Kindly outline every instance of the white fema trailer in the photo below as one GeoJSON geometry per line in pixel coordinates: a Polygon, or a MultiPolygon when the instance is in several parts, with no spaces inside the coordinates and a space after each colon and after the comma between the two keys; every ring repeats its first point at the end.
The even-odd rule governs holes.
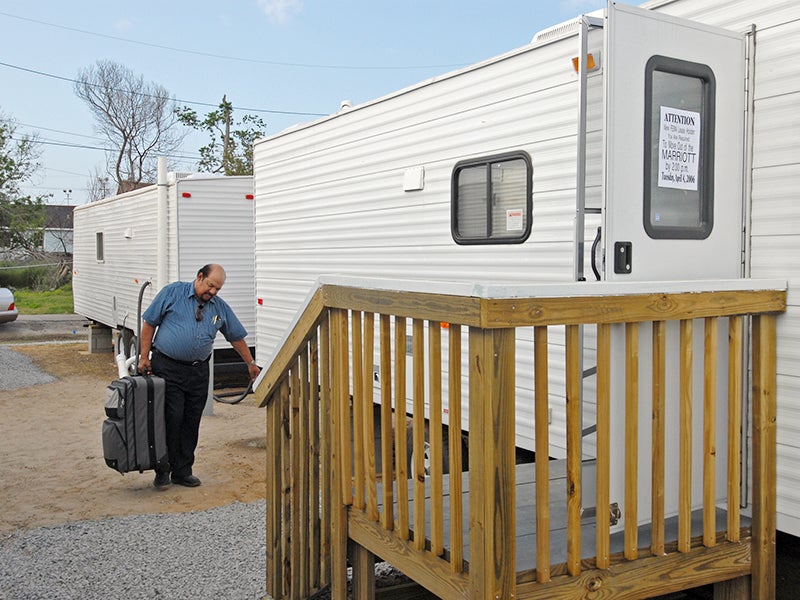
{"type": "MultiPolygon", "coordinates": [[[[254,346],[255,328],[253,234],[253,186],[251,176],[226,177],[207,174],[168,173],[163,165],[159,173],[159,183],[76,207],[74,213],[73,295],[75,312],[100,325],[111,328],[113,349],[129,358],[136,356],[140,294],[142,313],[164,285],[177,280],[194,281],[199,268],[208,263],[221,263],[227,271],[226,283],[220,294],[232,307],[248,331],[248,344],[254,346]]],[[[215,374],[240,367],[242,362],[221,335],[217,337],[213,359],[215,374]]]]}
{"type": "MultiPolygon", "coordinates": [[[[800,301],[793,289],[800,278],[800,203],[796,197],[800,176],[800,116],[800,64],[793,59],[800,37],[796,3],[787,1],[680,0],[651,2],[641,7],[616,4],[538,33],[526,46],[260,140],[255,146],[257,350],[267,367],[319,277],[382,278],[400,290],[406,285],[446,293],[448,287],[494,285],[521,295],[555,284],[586,280],[586,287],[623,285],[645,291],[758,278],[780,287],[789,281],[788,308],[778,324],[778,529],[800,536],[800,411],[793,400],[800,390],[800,301]]],[[[592,461],[594,331],[584,331],[583,457],[592,461]]],[[[550,457],[564,457],[565,391],[563,385],[551,385],[550,457]]],[[[534,449],[532,390],[517,389],[516,434],[519,447],[534,449]]],[[[532,372],[531,338],[518,339],[518,371],[532,372]]],[[[627,451],[619,422],[613,436],[619,453],[627,451]]],[[[563,369],[563,348],[553,348],[551,364],[563,369]]],[[[613,395],[624,398],[622,375],[615,374],[613,395]]],[[[642,389],[652,384],[645,368],[638,377],[642,389]]],[[[624,334],[615,336],[613,350],[623,352],[624,334]]],[[[702,403],[702,377],[695,378],[696,398],[702,403]]],[[[676,465],[668,465],[667,481],[677,481],[676,465]]],[[[621,472],[611,486],[621,497],[621,472]]],[[[720,417],[718,435],[724,440],[726,424],[720,417]]],[[[702,356],[695,356],[697,372],[702,373],[702,356]]],[[[677,331],[670,331],[670,344],[677,344],[677,331]]],[[[551,345],[564,344],[553,334],[551,345]]]]}

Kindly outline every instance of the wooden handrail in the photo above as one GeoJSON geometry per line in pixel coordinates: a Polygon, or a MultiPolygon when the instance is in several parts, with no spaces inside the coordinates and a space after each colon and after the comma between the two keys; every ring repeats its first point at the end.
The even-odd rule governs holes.
{"type": "MultiPolygon", "coordinates": [[[[688,575],[665,592],[753,573],[753,597],[767,599],[774,588],[775,474],[775,314],[786,310],[786,288],[773,282],[702,285],[695,283],[682,292],[674,282],[663,292],[656,284],[622,286],[577,284],[544,290],[542,297],[499,297],[476,287],[476,295],[430,291],[345,286],[327,282],[319,285],[256,387],[256,397],[268,410],[268,481],[277,478],[268,491],[267,562],[270,593],[277,597],[303,597],[330,583],[334,597],[345,594],[348,541],[357,543],[352,557],[362,578],[378,553],[439,595],[481,597],[565,597],[574,585],[606,585],[606,593],[633,589],[641,572],[651,573],[641,581],[650,591],[657,577],[684,559],[688,575]],[[515,349],[520,326],[533,329],[535,396],[532,400],[537,455],[549,455],[549,434],[548,331],[564,329],[558,345],[565,361],[567,495],[561,510],[567,519],[566,562],[553,565],[549,538],[551,493],[548,460],[536,463],[536,560],[531,571],[516,572],[515,397],[517,387],[515,349]],[[608,512],[597,508],[595,559],[583,559],[581,532],[582,493],[580,325],[597,326],[597,490],[597,507],[609,506],[609,473],[625,473],[623,553],[611,555],[608,512]],[[446,522],[442,502],[442,400],[446,393],[450,423],[461,423],[461,361],[469,381],[469,566],[464,561],[460,478],[451,471],[449,495],[451,523],[446,522]],[[740,410],[743,337],[752,314],[754,447],[752,544],[747,533],[740,537],[738,463],[740,410]],[[640,435],[650,435],[653,453],[644,461],[631,452],[622,463],[609,451],[613,368],[624,373],[623,387],[613,383],[627,444],[638,448],[640,435]],[[716,435],[719,318],[728,318],[728,391],[727,437],[716,435]],[[665,455],[679,464],[678,540],[665,544],[665,455]],[[665,406],[666,366],[667,321],[678,323],[677,363],[681,381],[671,384],[670,406],[665,406]],[[692,537],[692,479],[703,481],[703,537],[692,537]],[[718,493],[727,494],[728,519],[726,536],[719,536],[714,516],[718,493]],[[665,410],[679,411],[680,443],[665,440],[665,410]],[[637,496],[641,468],[650,470],[651,503],[644,505],[637,496]],[[652,522],[649,548],[640,548],[637,523],[649,511],[652,522]],[[612,325],[624,324],[623,355],[611,358],[612,325]],[[638,370],[643,359],[652,366],[652,390],[639,389],[638,370]],[[421,474],[425,431],[429,429],[432,464],[427,481],[421,474]],[[651,357],[640,357],[639,338],[649,333],[640,323],[652,323],[651,357]],[[728,565],[690,578],[690,565],[711,561],[728,565]],[[702,351],[693,350],[694,327],[704,327],[702,351]],[[378,364],[381,385],[379,400],[374,397],[373,369],[378,364]],[[727,462],[717,466],[717,443],[727,446],[727,462]],[[727,484],[719,488],[713,474],[720,469],[727,472],[727,484]],[[702,423],[702,445],[691,446],[698,424],[702,423]],[[705,373],[693,372],[693,359],[704,360],[705,373]],[[407,472],[406,454],[413,450],[412,479],[407,472]],[[407,394],[414,410],[408,422],[404,410],[407,394]],[[462,326],[468,331],[469,345],[462,354],[462,326]],[[651,424],[644,430],[636,423],[647,414],[651,424]],[[745,539],[752,547],[744,553],[738,544],[745,539]],[[372,413],[372,402],[380,402],[380,413],[372,413]]],[[[451,468],[461,463],[460,446],[448,451],[451,468]]],[[[371,588],[359,579],[359,590],[371,588]]]]}
{"type": "Polygon", "coordinates": [[[260,407],[265,407],[285,374],[290,364],[297,356],[303,346],[314,333],[317,326],[324,313],[323,292],[319,288],[306,305],[302,314],[292,329],[264,374],[258,380],[253,392],[260,407]]]}
{"type": "MultiPolygon", "coordinates": [[[[483,298],[420,292],[356,288],[330,284],[320,284],[254,390],[257,401],[263,407],[279,382],[280,378],[322,315],[323,307],[339,308],[487,328],[582,324],[599,324],[717,317],[785,311],[785,291],[778,289],[763,289],[749,292],[745,302],[733,291],[669,293],[638,293],[622,290],[618,296],[596,295],[578,295],[566,297],[508,298],[483,298]]],[[[574,294],[591,289],[588,284],[575,284],[574,294]]]]}

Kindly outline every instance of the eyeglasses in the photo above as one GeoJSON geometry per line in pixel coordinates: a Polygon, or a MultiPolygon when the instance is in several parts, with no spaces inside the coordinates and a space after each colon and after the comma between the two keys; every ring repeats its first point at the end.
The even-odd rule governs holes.
{"type": "Polygon", "coordinates": [[[195,315],[195,320],[199,322],[200,321],[202,321],[203,317],[203,309],[204,311],[205,304],[202,303],[198,303],[195,315]]]}

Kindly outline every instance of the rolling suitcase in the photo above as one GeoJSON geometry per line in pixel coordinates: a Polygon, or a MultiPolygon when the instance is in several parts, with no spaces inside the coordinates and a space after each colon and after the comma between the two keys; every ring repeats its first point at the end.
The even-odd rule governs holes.
{"type": "Polygon", "coordinates": [[[107,417],[102,426],[102,438],[104,458],[108,466],[123,474],[127,472],[152,470],[161,467],[168,468],[164,406],[165,381],[160,377],[138,376],[126,376],[114,381],[106,388],[105,409],[107,417]]]}

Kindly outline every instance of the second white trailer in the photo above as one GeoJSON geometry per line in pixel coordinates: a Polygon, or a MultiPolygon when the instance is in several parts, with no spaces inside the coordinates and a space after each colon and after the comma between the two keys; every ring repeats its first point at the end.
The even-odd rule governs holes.
{"type": "MultiPolygon", "coordinates": [[[[177,280],[192,281],[199,268],[208,263],[221,263],[227,272],[226,284],[220,294],[232,307],[248,331],[248,345],[254,346],[255,322],[253,236],[253,199],[252,176],[226,177],[203,174],[163,173],[163,185],[153,185],[74,208],[73,292],[75,313],[113,330],[115,351],[129,357],[135,355],[137,343],[139,296],[145,282],[151,282],[143,291],[141,311],[145,309],[162,286],[177,280]]],[[[231,346],[220,336],[215,343],[215,354],[227,355],[231,346]]],[[[225,359],[217,355],[215,365],[218,371],[225,359]]]]}

